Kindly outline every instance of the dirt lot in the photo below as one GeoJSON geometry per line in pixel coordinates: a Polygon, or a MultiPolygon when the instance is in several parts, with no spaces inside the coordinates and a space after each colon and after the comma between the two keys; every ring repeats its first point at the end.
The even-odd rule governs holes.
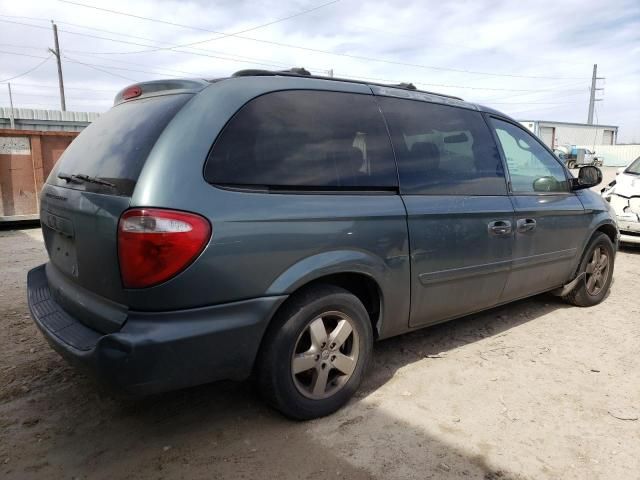
{"type": "Polygon", "coordinates": [[[375,360],[359,396],[340,412],[328,418],[306,423],[289,422],[263,405],[248,384],[215,384],[136,401],[118,398],[66,365],[47,345],[30,320],[25,299],[26,270],[46,260],[39,229],[0,232],[0,478],[89,478],[93,479],[230,478],[292,479],[359,478],[479,478],[483,479],[540,478],[640,479],[640,250],[622,250],[617,257],[614,283],[610,296],[602,305],[589,309],[572,308],[547,294],[377,344],[375,360]]]}

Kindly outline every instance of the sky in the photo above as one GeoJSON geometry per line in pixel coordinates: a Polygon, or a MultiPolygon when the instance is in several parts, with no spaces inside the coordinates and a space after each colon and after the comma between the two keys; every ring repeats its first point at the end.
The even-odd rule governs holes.
{"type": "Polygon", "coordinates": [[[620,126],[618,142],[640,143],[640,0],[462,1],[259,0],[255,1],[235,0],[112,0],[106,3],[93,0],[0,0],[0,106],[8,106],[7,80],[11,79],[14,107],[59,109],[56,62],[47,49],[53,46],[52,19],[58,26],[68,110],[106,112],[119,89],[138,81],[179,77],[219,78],[243,69],[280,69],[303,66],[315,74],[326,74],[331,68],[335,76],[389,83],[412,82],[420,89],[450,94],[495,108],[521,120],[586,122],[593,64],[598,64],[598,87],[595,117],[597,123],[620,126]]]}

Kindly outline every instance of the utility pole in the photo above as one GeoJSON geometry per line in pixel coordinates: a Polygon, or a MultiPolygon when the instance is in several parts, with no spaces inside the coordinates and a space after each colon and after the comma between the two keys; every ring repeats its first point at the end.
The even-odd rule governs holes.
{"type": "Polygon", "coordinates": [[[10,83],[7,84],[8,88],[9,97],[10,109],[10,127],[11,129],[15,129],[15,122],[13,104],[12,97],[12,93],[10,83]]]}
{"type": "Polygon", "coordinates": [[[54,42],[55,50],[50,48],[48,49],[52,54],[56,56],[57,62],[58,75],[60,95],[61,109],[62,111],[66,111],[66,103],[65,98],[63,78],[61,62],[61,58],[59,46],[57,26],[52,20],[53,33],[54,35],[54,42]]]}
{"type": "Polygon", "coordinates": [[[601,99],[595,99],[596,91],[605,89],[601,88],[597,88],[597,80],[604,80],[604,77],[597,77],[597,64],[594,64],[593,67],[592,79],[590,93],[589,109],[588,114],[588,119],[587,123],[591,125],[593,124],[593,116],[594,112],[595,102],[603,100],[601,99]]]}

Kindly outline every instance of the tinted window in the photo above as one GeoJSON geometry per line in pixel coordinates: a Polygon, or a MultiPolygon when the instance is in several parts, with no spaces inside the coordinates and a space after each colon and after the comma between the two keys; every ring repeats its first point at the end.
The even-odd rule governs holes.
{"type": "Polygon", "coordinates": [[[565,192],[569,190],[564,169],[556,159],[533,136],[523,129],[508,122],[496,119],[491,119],[502,147],[509,172],[513,193],[552,192],[565,192]]]}
{"type": "Polygon", "coordinates": [[[397,185],[395,166],[389,140],[382,117],[372,96],[332,92],[310,91],[284,91],[263,95],[246,104],[230,121],[216,142],[205,169],[206,179],[214,184],[267,186],[278,187],[361,188],[390,187],[397,185]]]}
{"type": "Polygon", "coordinates": [[[404,193],[419,194],[466,195],[506,195],[504,171],[498,151],[489,129],[480,113],[460,108],[423,102],[391,98],[379,98],[380,102],[392,135],[392,139],[398,162],[401,189],[404,193]]]}
{"type": "Polygon", "coordinates": [[[112,194],[131,195],[147,156],[164,128],[177,112],[192,96],[187,94],[159,96],[124,103],[114,107],[91,124],[69,145],[49,177],[48,182],[67,187],[112,194]],[[92,183],[68,183],[56,176],[62,174],[82,174],[100,178],[114,184],[115,189],[92,183]]]}

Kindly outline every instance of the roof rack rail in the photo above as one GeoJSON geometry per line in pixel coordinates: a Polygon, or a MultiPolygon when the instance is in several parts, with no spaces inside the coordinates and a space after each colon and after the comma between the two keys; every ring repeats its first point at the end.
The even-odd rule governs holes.
{"type": "Polygon", "coordinates": [[[302,76],[317,79],[343,82],[347,82],[384,87],[395,88],[425,93],[458,100],[465,101],[461,98],[456,96],[423,90],[418,90],[413,83],[388,84],[345,78],[314,75],[303,67],[294,67],[287,70],[246,69],[238,71],[232,74],[232,77],[259,76],[302,76]]]}

